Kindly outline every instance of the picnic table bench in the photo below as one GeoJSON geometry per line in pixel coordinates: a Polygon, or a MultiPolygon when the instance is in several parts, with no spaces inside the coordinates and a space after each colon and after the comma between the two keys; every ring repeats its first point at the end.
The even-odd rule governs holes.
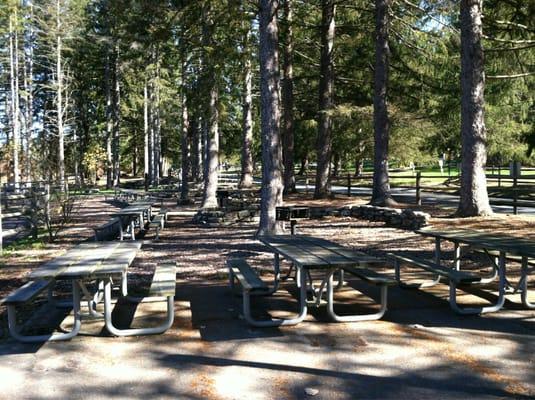
{"type": "Polygon", "coordinates": [[[435,262],[411,255],[399,255],[390,253],[388,256],[394,262],[396,279],[401,287],[415,287],[422,288],[434,286],[439,283],[441,277],[447,278],[449,286],[449,299],[450,307],[456,312],[460,314],[477,314],[495,311],[503,305],[504,297],[499,297],[496,305],[483,307],[462,307],[457,303],[456,288],[483,282],[481,277],[468,272],[458,270],[438,264],[435,262]],[[408,264],[425,270],[436,275],[432,281],[426,281],[420,284],[410,285],[401,281],[401,264],[408,264]]]}
{"type": "Polygon", "coordinates": [[[150,228],[155,230],[156,234],[155,239],[159,241],[159,232],[164,228],[165,224],[167,221],[168,210],[164,208],[163,208],[159,210],[157,215],[153,218],[149,225],[150,228]]]}

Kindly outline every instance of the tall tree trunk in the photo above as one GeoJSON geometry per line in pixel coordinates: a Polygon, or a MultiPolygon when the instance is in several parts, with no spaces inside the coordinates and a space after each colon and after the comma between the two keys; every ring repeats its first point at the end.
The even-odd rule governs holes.
{"type": "Polygon", "coordinates": [[[482,0],[460,0],[461,40],[461,128],[462,150],[460,200],[458,211],[458,215],[463,217],[493,214],[489,202],[486,183],[485,169],[486,161],[486,131],[484,121],[484,89],[485,85],[484,64],[484,54],[481,42],[482,30],[482,0]]]}
{"type": "Polygon", "coordinates": [[[187,65],[185,60],[182,65],[182,117],[181,152],[181,191],[180,196],[181,200],[187,200],[189,196],[189,185],[188,181],[189,177],[190,161],[189,132],[189,115],[187,101],[187,92],[186,75],[187,65]]]}
{"type": "Polygon", "coordinates": [[[33,6],[32,2],[29,2],[29,14],[27,20],[28,28],[25,57],[25,74],[24,84],[26,95],[25,99],[26,103],[26,127],[25,131],[26,135],[25,140],[25,180],[30,183],[32,179],[32,165],[31,161],[32,155],[32,142],[33,120],[33,68],[34,46],[33,13],[33,6]]]}
{"type": "Polygon", "coordinates": [[[202,143],[201,124],[199,119],[194,115],[190,122],[191,150],[191,177],[193,181],[197,182],[201,182],[202,160],[202,143]]]}
{"type": "Polygon", "coordinates": [[[330,114],[333,104],[333,86],[334,78],[333,55],[333,50],[335,30],[335,4],[334,0],[322,0],[321,54],[320,67],[319,100],[319,115],[317,145],[317,166],[314,199],[324,198],[328,195],[329,187],[329,170],[332,148],[332,120],[330,114]]]}
{"type": "Polygon", "coordinates": [[[262,172],[262,193],[260,219],[258,235],[276,233],[278,226],[276,220],[276,207],[282,203],[283,188],[282,175],[282,152],[280,138],[280,117],[279,100],[280,86],[278,44],[278,25],[277,18],[278,0],[260,0],[259,26],[260,38],[260,80],[261,116],[262,159],[263,163],[262,172]]]}
{"type": "Polygon", "coordinates": [[[333,155],[333,165],[334,167],[332,172],[332,176],[334,177],[338,177],[339,175],[340,170],[341,166],[341,159],[339,153],[335,152],[333,155]]]}
{"type": "Polygon", "coordinates": [[[114,186],[118,186],[120,182],[120,105],[121,98],[120,93],[120,81],[119,58],[119,52],[118,45],[116,45],[113,55],[114,56],[113,79],[113,147],[113,182],[114,186]]]}
{"type": "Polygon", "coordinates": [[[253,160],[252,156],[253,134],[252,103],[252,77],[250,53],[248,50],[248,43],[249,29],[245,34],[243,59],[244,65],[244,79],[243,92],[242,115],[243,120],[242,127],[242,138],[241,175],[239,185],[240,188],[250,188],[253,183],[253,160]]]}
{"type": "Polygon", "coordinates": [[[362,176],[363,172],[364,165],[364,161],[362,157],[357,157],[355,161],[355,177],[359,177],[362,176]]]}
{"type": "Polygon", "coordinates": [[[112,148],[114,123],[113,118],[112,82],[111,65],[111,50],[108,45],[106,48],[106,60],[104,73],[106,102],[106,147],[106,188],[108,189],[113,186],[113,152],[112,148]]]}
{"type": "Polygon", "coordinates": [[[298,172],[298,175],[301,176],[305,175],[307,173],[309,165],[309,161],[308,156],[303,156],[300,161],[300,168],[298,172]]]}
{"type": "MultiPolygon", "coordinates": [[[[206,134],[205,149],[204,178],[204,191],[201,209],[218,208],[216,193],[218,184],[219,150],[219,96],[215,65],[212,54],[205,54],[203,60],[203,66],[202,70],[203,78],[203,82],[208,90],[208,108],[206,113],[208,119],[205,118],[205,136],[206,134]]],[[[212,13],[209,6],[204,10],[205,16],[205,22],[202,32],[202,39],[203,45],[210,47],[214,47],[214,42],[213,33],[215,27],[212,18],[212,13]]]]}
{"type": "Polygon", "coordinates": [[[19,94],[19,65],[18,61],[19,57],[18,52],[18,32],[17,12],[15,7],[14,17],[10,16],[9,22],[10,38],[10,73],[11,95],[12,142],[13,160],[13,180],[16,188],[18,191],[20,180],[19,152],[20,138],[20,117],[19,94]]]}
{"type": "Polygon", "coordinates": [[[208,180],[208,170],[207,166],[208,160],[207,158],[209,153],[207,149],[209,140],[209,123],[206,116],[202,118],[201,125],[201,145],[202,153],[201,151],[202,165],[202,181],[205,182],[208,180]]]}
{"type": "Polygon", "coordinates": [[[294,96],[293,92],[294,88],[293,75],[293,19],[292,0],[284,0],[284,14],[286,25],[286,40],[284,48],[284,56],[283,71],[284,77],[282,83],[283,117],[282,129],[283,145],[284,181],[284,192],[293,194],[296,190],[296,185],[294,167],[294,96]]]}
{"type": "Polygon", "coordinates": [[[159,58],[157,58],[156,66],[155,87],[154,89],[155,93],[154,98],[155,102],[154,119],[154,155],[155,159],[154,163],[155,169],[155,174],[154,179],[157,186],[159,185],[162,174],[161,142],[161,131],[160,108],[160,75],[159,58]]]}
{"type": "Polygon", "coordinates": [[[149,96],[148,98],[149,122],[149,177],[151,187],[155,182],[156,168],[155,161],[156,159],[155,152],[156,154],[155,137],[155,88],[154,77],[151,75],[149,83],[149,96]]]}
{"type": "Polygon", "coordinates": [[[206,151],[205,177],[206,175],[202,207],[203,209],[216,208],[218,206],[216,194],[218,183],[219,148],[219,129],[218,125],[219,115],[218,107],[219,97],[218,89],[214,78],[210,78],[214,80],[211,82],[209,103],[209,117],[207,133],[208,133],[206,151]]]}
{"type": "Polygon", "coordinates": [[[57,105],[57,120],[58,142],[58,167],[59,179],[61,190],[64,190],[66,186],[65,175],[64,143],[64,115],[65,109],[63,101],[64,82],[62,64],[62,45],[61,28],[62,24],[61,19],[61,7],[60,0],[56,0],[56,22],[57,26],[56,49],[56,59],[57,99],[56,97],[57,105]]]}
{"type": "Polygon", "coordinates": [[[374,85],[374,164],[373,187],[371,203],[377,205],[391,205],[396,204],[391,195],[389,182],[388,167],[388,156],[389,134],[390,126],[388,117],[387,100],[388,70],[389,66],[388,19],[388,11],[392,0],[375,0],[375,16],[376,20],[375,39],[375,45],[376,49],[375,58],[374,85]]]}
{"type": "Polygon", "coordinates": [[[148,86],[146,80],[143,91],[143,99],[144,121],[144,175],[145,185],[149,185],[150,173],[150,154],[149,131],[149,126],[148,103],[148,86]]]}

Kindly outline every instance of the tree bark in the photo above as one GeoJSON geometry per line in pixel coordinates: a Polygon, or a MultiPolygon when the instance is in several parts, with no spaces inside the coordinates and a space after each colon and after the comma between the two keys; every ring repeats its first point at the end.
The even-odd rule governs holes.
{"type": "Polygon", "coordinates": [[[201,174],[202,168],[202,143],[201,124],[199,119],[195,115],[191,120],[190,126],[191,134],[191,174],[192,180],[196,182],[200,182],[202,178],[201,174]]]}
{"type": "Polygon", "coordinates": [[[11,95],[11,120],[12,126],[13,176],[13,181],[16,189],[18,190],[20,181],[19,150],[20,138],[20,117],[19,92],[18,43],[18,36],[17,32],[18,28],[17,16],[17,12],[15,7],[14,17],[10,16],[9,20],[10,42],[10,73],[11,95]]]}
{"type": "MultiPolygon", "coordinates": [[[[203,59],[203,82],[208,90],[208,106],[205,115],[209,116],[205,123],[205,133],[206,137],[205,146],[204,179],[204,186],[203,199],[201,209],[217,208],[218,204],[216,195],[218,183],[219,155],[219,95],[215,64],[212,54],[206,53],[203,59]]],[[[215,44],[213,36],[215,27],[212,18],[212,13],[209,5],[204,11],[204,22],[202,33],[202,41],[204,46],[213,48],[215,44]]]]}
{"type": "Polygon", "coordinates": [[[298,174],[300,176],[307,174],[309,165],[309,161],[308,156],[305,156],[301,158],[300,164],[300,168],[298,174]]]}
{"type": "Polygon", "coordinates": [[[181,191],[180,196],[181,200],[187,200],[189,196],[189,185],[188,181],[189,177],[190,160],[189,131],[189,115],[187,101],[187,97],[186,72],[187,68],[186,62],[182,62],[182,116],[181,139],[181,191]]]}
{"type": "Polygon", "coordinates": [[[340,170],[341,166],[341,159],[339,153],[335,152],[333,156],[333,165],[334,167],[332,172],[332,176],[334,177],[338,177],[339,175],[340,170]]]}
{"type": "Polygon", "coordinates": [[[65,177],[64,143],[64,114],[65,108],[63,104],[63,92],[64,88],[62,62],[62,45],[61,28],[62,24],[61,19],[61,7],[60,0],[56,0],[56,22],[57,26],[56,49],[56,75],[57,85],[56,90],[57,96],[56,100],[57,116],[58,146],[58,165],[59,181],[61,190],[64,190],[66,186],[65,177]]]}
{"type": "Polygon", "coordinates": [[[148,185],[150,177],[150,154],[149,131],[149,126],[148,103],[148,86],[146,80],[145,82],[143,93],[144,125],[144,179],[146,180],[145,184],[148,185]]]}
{"type": "Polygon", "coordinates": [[[332,147],[332,120],[330,114],[333,104],[333,87],[334,79],[333,50],[335,30],[335,4],[334,0],[322,0],[321,52],[320,69],[319,98],[319,114],[317,144],[317,166],[314,199],[324,198],[328,195],[329,189],[329,168],[331,159],[332,147]]]}
{"type": "Polygon", "coordinates": [[[391,195],[388,171],[388,155],[389,135],[390,125],[388,116],[387,101],[388,70],[389,66],[388,22],[388,11],[392,0],[375,0],[375,7],[376,28],[375,32],[376,46],[375,60],[374,83],[374,162],[373,189],[371,203],[377,205],[391,205],[395,203],[391,195]]]}
{"type": "Polygon", "coordinates": [[[259,26],[260,38],[260,79],[261,115],[262,159],[263,163],[262,174],[262,193],[260,219],[258,235],[276,233],[278,226],[276,220],[276,207],[282,203],[283,186],[282,179],[282,152],[280,138],[280,117],[279,100],[280,84],[278,50],[278,27],[277,18],[278,0],[260,0],[259,26]]]}
{"type": "Polygon", "coordinates": [[[486,131],[484,121],[484,90],[485,86],[484,63],[484,54],[481,41],[482,33],[482,0],[461,0],[460,5],[461,36],[461,133],[462,147],[460,201],[457,214],[463,217],[493,214],[489,202],[486,183],[485,169],[486,163],[486,131]]]}
{"type": "Polygon", "coordinates": [[[113,109],[112,90],[111,58],[111,50],[108,44],[106,48],[106,61],[105,65],[104,78],[106,101],[106,178],[106,188],[109,189],[113,186],[113,153],[112,149],[113,133],[113,114],[112,107],[113,109]]]}
{"type": "Polygon", "coordinates": [[[284,0],[284,14],[286,25],[286,42],[284,48],[284,57],[283,70],[284,78],[282,84],[283,110],[283,152],[284,174],[284,189],[285,193],[294,193],[296,190],[296,186],[294,166],[294,96],[293,92],[294,88],[293,75],[293,17],[292,0],[284,0]]]}
{"type": "Polygon", "coordinates": [[[120,103],[121,99],[120,92],[120,81],[119,58],[119,50],[117,44],[112,55],[114,56],[113,81],[113,133],[113,182],[114,186],[118,186],[120,182],[120,121],[121,117],[120,112],[120,103]]]}
{"type": "Polygon", "coordinates": [[[252,156],[253,134],[252,103],[252,77],[250,53],[248,48],[249,46],[249,28],[244,36],[244,52],[243,56],[244,68],[243,97],[242,112],[243,121],[242,126],[242,138],[241,175],[239,185],[240,188],[250,188],[253,183],[253,160],[252,156]]]}
{"type": "Polygon", "coordinates": [[[29,6],[29,15],[27,16],[28,32],[26,36],[28,42],[25,47],[27,48],[25,55],[25,75],[24,84],[26,95],[26,106],[25,113],[26,111],[25,145],[25,180],[30,183],[32,179],[32,165],[31,161],[32,155],[32,141],[33,119],[33,66],[34,50],[33,9],[33,5],[30,1],[29,6]]]}
{"type": "Polygon", "coordinates": [[[203,200],[201,208],[204,209],[217,208],[218,206],[216,194],[218,183],[219,149],[219,128],[218,124],[219,120],[219,113],[218,109],[219,95],[217,86],[214,77],[210,77],[211,82],[208,114],[209,116],[207,145],[206,149],[205,180],[203,200]]]}
{"type": "Polygon", "coordinates": [[[359,177],[362,176],[364,167],[364,160],[360,157],[355,160],[355,177],[359,177]]]}

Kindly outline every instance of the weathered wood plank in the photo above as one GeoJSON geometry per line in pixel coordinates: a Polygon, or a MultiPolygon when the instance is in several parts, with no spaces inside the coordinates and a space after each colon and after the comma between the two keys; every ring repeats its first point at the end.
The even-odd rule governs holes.
{"type": "Polygon", "coordinates": [[[27,282],[27,283],[13,292],[3,299],[0,300],[0,305],[19,304],[28,302],[34,298],[53,284],[55,282],[52,280],[48,280],[42,279],[40,280],[27,282]]]}
{"type": "Polygon", "coordinates": [[[176,266],[173,264],[163,264],[157,266],[154,273],[151,285],[149,292],[149,296],[170,296],[175,294],[176,288],[176,266]]]}
{"type": "Polygon", "coordinates": [[[379,285],[385,285],[392,286],[397,285],[397,281],[393,278],[388,276],[369,269],[363,268],[359,268],[348,266],[344,267],[343,266],[343,270],[349,273],[358,277],[363,280],[372,284],[379,285]]]}
{"type": "Polygon", "coordinates": [[[313,237],[304,237],[305,240],[319,247],[324,248],[330,251],[346,258],[351,262],[357,265],[381,264],[385,264],[386,260],[371,256],[363,252],[354,250],[347,248],[341,246],[335,243],[321,238],[313,237]]]}
{"type": "Polygon", "coordinates": [[[247,262],[243,259],[232,259],[227,261],[227,265],[231,268],[233,274],[238,280],[243,289],[247,291],[258,290],[268,290],[268,286],[263,282],[257,274],[247,262]]]}

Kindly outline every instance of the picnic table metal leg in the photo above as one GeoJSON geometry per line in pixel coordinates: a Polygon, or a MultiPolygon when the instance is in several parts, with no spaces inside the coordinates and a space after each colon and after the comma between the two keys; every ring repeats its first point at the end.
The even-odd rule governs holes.
{"type": "Polygon", "coordinates": [[[127,336],[146,335],[163,333],[171,327],[174,321],[174,296],[167,296],[166,300],[167,304],[167,311],[166,318],[163,324],[155,327],[121,329],[117,328],[113,325],[112,316],[111,285],[111,279],[107,279],[104,283],[104,315],[106,328],[112,335],[119,336],[127,336]]]}
{"type": "Polygon", "coordinates": [[[135,239],[135,223],[133,219],[130,222],[130,230],[131,240],[134,241],[135,239]]]}
{"type": "Polygon", "coordinates": [[[499,273],[499,257],[495,257],[490,255],[487,249],[483,249],[487,257],[490,262],[492,269],[492,271],[490,275],[481,279],[480,283],[482,284],[486,284],[492,282],[498,277],[499,273]]]}
{"type": "Polygon", "coordinates": [[[335,313],[334,308],[333,294],[334,290],[333,280],[333,276],[336,270],[330,270],[327,275],[327,311],[330,318],[337,322],[354,322],[370,320],[376,320],[381,318],[385,314],[387,307],[387,293],[388,287],[385,285],[381,285],[380,288],[381,293],[380,296],[380,308],[377,312],[369,314],[359,315],[354,315],[340,316],[335,313]]]}
{"type": "Polygon", "coordinates": [[[18,341],[28,343],[33,343],[51,341],[69,340],[70,339],[77,335],[81,327],[80,304],[80,290],[77,282],[73,279],[72,284],[73,299],[72,306],[73,304],[74,323],[71,331],[66,333],[57,333],[42,335],[24,335],[20,333],[20,328],[17,324],[16,309],[15,305],[8,305],[8,326],[11,336],[18,341]]]}
{"type": "Polygon", "coordinates": [[[530,302],[528,299],[528,280],[529,282],[528,275],[529,272],[528,267],[528,257],[522,257],[521,280],[519,285],[521,289],[521,298],[523,305],[527,308],[531,309],[535,309],[535,303],[530,302]]]}
{"type": "Polygon", "coordinates": [[[452,309],[459,314],[480,314],[498,311],[503,307],[505,301],[506,281],[506,256],[505,252],[500,252],[499,263],[499,272],[498,270],[499,277],[498,298],[495,304],[491,306],[473,307],[462,307],[457,304],[456,297],[457,284],[451,280],[449,285],[450,291],[449,301],[452,309]]]}
{"type": "Polygon", "coordinates": [[[101,290],[99,293],[99,289],[102,290],[101,282],[97,282],[97,290],[95,294],[91,295],[85,284],[81,281],[79,281],[78,284],[87,302],[88,314],[83,315],[86,317],[89,316],[96,318],[102,318],[103,314],[96,311],[96,306],[102,299],[101,290]]]}
{"type": "Polygon", "coordinates": [[[455,270],[460,271],[461,267],[461,248],[459,243],[455,241],[454,246],[454,255],[453,266],[455,270]]]}
{"type": "Polygon", "coordinates": [[[436,274],[435,278],[433,280],[425,281],[421,283],[408,283],[402,282],[401,277],[401,263],[399,259],[394,259],[395,274],[395,278],[401,288],[411,289],[420,288],[426,288],[434,286],[440,282],[440,275],[436,274]]]}
{"type": "Polygon", "coordinates": [[[334,289],[336,291],[340,290],[343,288],[344,282],[344,270],[342,269],[340,269],[338,275],[338,281],[334,289]]]}
{"type": "Polygon", "coordinates": [[[250,307],[250,291],[245,291],[243,295],[243,314],[245,319],[250,325],[258,327],[265,327],[288,326],[295,325],[303,321],[307,314],[306,279],[306,275],[298,266],[297,270],[297,274],[299,282],[299,313],[296,317],[287,319],[275,318],[268,320],[257,320],[252,317],[250,307]]]}

